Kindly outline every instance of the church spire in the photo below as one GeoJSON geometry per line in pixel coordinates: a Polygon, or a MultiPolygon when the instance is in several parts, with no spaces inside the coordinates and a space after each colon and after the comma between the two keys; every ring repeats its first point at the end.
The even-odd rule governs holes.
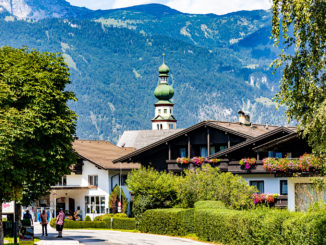
{"type": "Polygon", "coordinates": [[[154,92],[154,96],[159,100],[155,105],[155,116],[152,120],[152,130],[172,129],[176,129],[176,121],[177,121],[173,115],[173,108],[174,104],[169,100],[173,97],[174,93],[172,86],[168,85],[168,79],[169,67],[165,63],[165,55],[163,52],[163,62],[159,69],[159,79],[160,83],[156,88],[154,92]]]}

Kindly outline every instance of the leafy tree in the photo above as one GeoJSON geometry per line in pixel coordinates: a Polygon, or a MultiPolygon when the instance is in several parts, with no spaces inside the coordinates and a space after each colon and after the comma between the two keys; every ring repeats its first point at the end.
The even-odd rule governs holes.
{"type": "Polygon", "coordinates": [[[189,207],[193,207],[195,202],[201,200],[210,200],[221,201],[228,207],[236,209],[248,208],[253,205],[252,197],[255,191],[254,187],[250,187],[246,181],[242,177],[229,173],[222,173],[218,168],[212,167],[209,165],[205,165],[200,168],[196,169],[196,171],[190,170],[185,171],[184,176],[181,176],[179,182],[177,182],[178,198],[180,201],[180,206],[187,208],[189,207]]]}
{"type": "MultiPolygon", "coordinates": [[[[111,213],[116,213],[118,212],[117,207],[118,209],[118,204],[120,196],[120,188],[117,184],[117,187],[116,185],[110,195],[109,200],[109,206],[111,210],[110,214],[111,213]]],[[[123,190],[122,189],[121,196],[121,212],[123,213],[127,213],[128,201],[123,190]]]]}
{"type": "MultiPolygon", "coordinates": [[[[65,90],[66,85],[70,83],[68,69],[61,56],[51,53],[42,53],[35,51],[30,51],[26,48],[16,49],[9,47],[1,47],[0,52],[0,202],[15,200],[25,205],[47,193],[51,185],[55,184],[65,174],[69,174],[69,166],[75,162],[75,154],[72,148],[73,136],[75,134],[76,114],[67,107],[67,100],[75,100],[74,93],[65,90]]],[[[0,244],[3,244],[2,211],[0,207],[0,244]]]]}
{"type": "Polygon", "coordinates": [[[135,197],[135,201],[133,205],[133,211],[135,215],[139,214],[139,213],[151,208],[166,208],[173,207],[177,202],[177,192],[176,188],[175,181],[177,181],[176,177],[172,173],[160,172],[157,171],[152,168],[142,168],[138,170],[134,170],[128,174],[127,182],[129,190],[133,193],[135,197]]]}
{"type": "Polygon", "coordinates": [[[286,114],[289,120],[294,119],[298,121],[299,125],[299,129],[303,131],[303,136],[308,138],[309,143],[317,153],[326,153],[326,88],[325,84],[326,80],[326,65],[325,61],[326,57],[326,4],[325,0],[273,0],[273,23],[272,36],[276,45],[283,43],[288,53],[283,50],[279,58],[275,60],[273,64],[274,68],[279,68],[283,69],[283,75],[281,79],[281,90],[276,96],[276,101],[287,106],[286,114]]]}

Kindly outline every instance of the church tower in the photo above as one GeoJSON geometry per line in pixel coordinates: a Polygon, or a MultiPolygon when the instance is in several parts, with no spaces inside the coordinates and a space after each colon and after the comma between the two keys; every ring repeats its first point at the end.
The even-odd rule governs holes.
{"type": "Polygon", "coordinates": [[[169,71],[169,67],[165,63],[165,54],[163,54],[163,64],[159,68],[159,84],[156,88],[154,92],[154,96],[159,100],[155,105],[155,116],[152,120],[152,129],[157,130],[176,129],[176,123],[177,121],[173,115],[173,108],[174,104],[169,100],[174,96],[174,91],[172,87],[168,83],[169,71]]]}

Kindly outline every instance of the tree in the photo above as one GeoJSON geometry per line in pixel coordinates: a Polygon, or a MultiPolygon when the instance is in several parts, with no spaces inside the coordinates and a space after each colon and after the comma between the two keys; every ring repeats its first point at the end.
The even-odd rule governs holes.
{"type": "Polygon", "coordinates": [[[283,50],[279,57],[273,63],[274,68],[279,68],[283,69],[280,92],[276,96],[276,101],[287,106],[286,114],[289,120],[297,120],[299,128],[303,133],[303,137],[306,137],[316,153],[322,154],[326,153],[326,67],[326,0],[273,0],[273,23],[272,36],[276,45],[283,43],[288,53],[283,50]]]}
{"type": "Polygon", "coordinates": [[[120,199],[120,187],[117,185],[116,185],[110,195],[109,199],[109,203],[110,213],[117,213],[118,211],[118,202],[120,201],[121,203],[121,213],[127,213],[128,205],[128,199],[127,199],[123,190],[122,188],[121,191],[121,200],[118,199],[120,199]]]}
{"type": "MultiPolygon", "coordinates": [[[[71,145],[74,139],[76,120],[76,114],[68,108],[67,101],[76,100],[73,93],[65,90],[66,85],[70,83],[68,69],[61,56],[53,53],[41,53],[34,50],[30,52],[27,48],[17,49],[3,46],[0,50],[0,202],[15,200],[26,205],[40,196],[48,193],[50,186],[55,184],[65,174],[69,173],[69,166],[75,162],[76,157],[71,145]]],[[[0,207],[0,244],[3,244],[2,211],[0,207]]]]}
{"type": "Polygon", "coordinates": [[[249,208],[253,206],[253,201],[252,197],[255,192],[255,188],[251,186],[241,177],[228,172],[223,174],[217,167],[212,167],[208,164],[204,164],[201,168],[197,168],[196,171],[190,170],[185,171],[183,176],[179,177],[180,181],[177,182],[178,198],[180,201],[180,206],[186,208],[192,208],[195,202],[202,200],[209,200],[222,201],[228,208],[238,209],[249,208]]]}

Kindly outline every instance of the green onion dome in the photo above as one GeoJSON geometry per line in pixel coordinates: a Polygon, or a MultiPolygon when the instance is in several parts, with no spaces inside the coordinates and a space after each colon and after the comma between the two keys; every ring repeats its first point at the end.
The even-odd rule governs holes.
{"type": "Polygon", "coordinates": [[[162,74],[168,74],[169,72],[169,68],[164,62],[159,68],[159,73],[162,74]]]}
{"type": "Polygon", "coordinates": [[[161,84],[155,89],[154,93],[155,97],[159,100],[168,100],[172,98],[174,94],[174,92],[173,88],[169,85],[165,84],[161,84]]]}

